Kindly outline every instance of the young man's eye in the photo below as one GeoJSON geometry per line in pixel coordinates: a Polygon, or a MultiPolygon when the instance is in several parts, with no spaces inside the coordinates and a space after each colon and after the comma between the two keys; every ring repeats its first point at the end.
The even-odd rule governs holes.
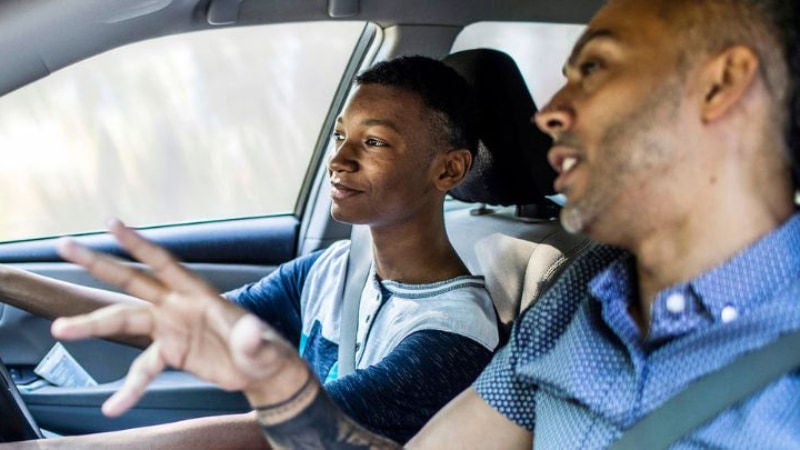
{"type": "Polygon", "coordinates": [[[376,147],[384,147],[388,145],[387,143],[381,140],[373,138],[368,138],[364,141],[367,146],[376,147]]]}
{"type": "Polygon", "coordinates": [[[345,138],[344,133],[338,131],[334,131],[332,134],[332,139],[337,142],[343,141],[345,138]]]}

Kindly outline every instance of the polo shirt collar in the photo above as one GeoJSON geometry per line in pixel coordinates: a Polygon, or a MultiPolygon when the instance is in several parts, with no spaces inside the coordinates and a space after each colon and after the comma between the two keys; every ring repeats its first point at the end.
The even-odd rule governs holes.
{"type": "MultiPolygon", "coordinates": [[[[656,342],[689,332],[705,323],[728,322],[738,318],[761,305],[800,276],[800,213],[795,213],[788,221],[739,252],[722,264],[684,283],[679,283],[658,293],[651,309],[649,342],[656,342]]],[[[629,342],[638,336],[638,331],[626,310],[631,302],[638,300],[634,256],[625,253],[589,281],[589,291],[603,306],[604,321],[624,340],[629,342]]]]}

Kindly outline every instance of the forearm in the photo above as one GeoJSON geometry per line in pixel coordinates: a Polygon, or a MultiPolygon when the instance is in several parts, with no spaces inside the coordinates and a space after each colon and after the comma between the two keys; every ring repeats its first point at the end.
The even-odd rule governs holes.
{"type": "Polygon", "coordinates": [[[401,449],[401,446],[387,439],[368,431],[361,427],[339,410],[315,379],[311,380],[289,399],[276,404],[256,406],[260,425],[272,448],[280,449],[401,449]]]}
{"type": "Polygon", "coordinates": [[[133,297],[123,294],[105,290],[86,287],[46,277],[3,264],[0,268],[0,299],[4,302],[28,311],[37,315],[51,319],[63,316],[70,316],[87,313],[108,305],[120,302],[139,301],[133,297]]]}
{"type": "MultiPolygon", "coordinates": [[[[33,314],[49,319],[72,316],[88,313],[109,305],[127,302],[140,302],[140,300],[128,295],[101,289],[91,288],[43,276],[6,265],[0,265],[0,301],[25,310],[33,314]]],[[[121,336],[114,339],[120,342],[141,347],[146,346],[150,341],[146,338],[130,338],[121,336]]]]}
{"type": "MultiPolygon", "coordinates": [[[[44,440],[20,442],[9,445],[18,450],[35,449],[111,448],[120,450],[145,448],[152,449],[246,448],[251,449],[270,449],[263,435],[253,413],[248,413],[187,420],[168,424],[111,432],[44,440]]],[[[6,448],[1,444],[0,448],[6,448]]]]}

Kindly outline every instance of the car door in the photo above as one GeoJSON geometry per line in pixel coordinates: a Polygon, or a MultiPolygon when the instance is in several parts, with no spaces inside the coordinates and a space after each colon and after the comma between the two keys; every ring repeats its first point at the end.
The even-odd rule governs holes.
{"type": "MultiPolygon", "coordinates": [[[[59,237],[69,235],[91,247],[125,257],[118,245],[102,229],[102,221],[115,216],[141,229],[143,234],[166,248],[222,292],[256,280],[302,252],[311,251],[347,234],[348,229],[329,222],[321,167],[333,121],[344,100],[354,74],[366,61],[378,29],[361,23],[321,22],[224,29],[172,36],[134,44],[76,64],[0,98],[0,112],[6,119],[0,126],[0,146],[10,164],[1,168],[0,197],[14,216],[0,221],[0,264],[88,286],[110,288],[57,256],[56,247],[59,237]]],[[[98,406],[115,390],[139,350],[109,341],[91,340],[63,344],[69,353],[99,384],[91,387],[60,387],[43,383],[33,370],[55,343],[49,332],[49,321],[0,302],[0,355],[21,387],[22,397],[41,428],[59,435],[91,433],[249,409],[241,394],[224,392],[183,372],[168,371],[156,380],[136,408],[116,420],[103,417],[98,406]]]]}

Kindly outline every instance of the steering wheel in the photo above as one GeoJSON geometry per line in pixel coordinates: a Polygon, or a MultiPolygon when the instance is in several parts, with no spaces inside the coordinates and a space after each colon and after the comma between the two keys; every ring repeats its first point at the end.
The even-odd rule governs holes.
{"type": "Polygon", "coordinates": [[[39,428],[22,399],[20,394],[4,363],[0,360],[0,418],[0,442],[11,442],[34,439],[38,439],[43,437],[39,428]]]}

